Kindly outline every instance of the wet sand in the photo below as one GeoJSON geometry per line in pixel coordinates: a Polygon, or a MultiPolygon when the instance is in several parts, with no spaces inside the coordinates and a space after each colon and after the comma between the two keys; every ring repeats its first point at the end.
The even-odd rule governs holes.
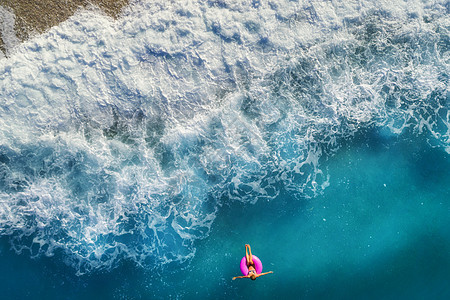
{"type": "MultiPolygon", "coordinates": [[[[74,14],[77,9],[93,5],[97,6],[110,16],[117,18],[120,14],[121,10],[129,3],[129,0],[42,0],[1,0],[0,5],[10,9],[15,15],[15,32],[19,40],[23,41],[29,38],[32,33],[41,33],[67,19],[74,14]]],[[[0,32],[0,51],[5,52],[6,48],[0,32]]]]}

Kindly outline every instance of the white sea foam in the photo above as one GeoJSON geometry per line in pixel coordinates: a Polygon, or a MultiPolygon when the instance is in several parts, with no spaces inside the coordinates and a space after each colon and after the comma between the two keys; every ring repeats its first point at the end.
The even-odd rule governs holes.
{"type": "MultiPolygon", "coordinates": [[[[0,5],[0,38],[2,39],[7,54],[10,53],[13,48],[19,44],[19,40],[16,35],[14,29],[15,19],[15,15],[8,9],[0,5]]],[[[0,55],[4,56],[3,54],[0,50],[0,55]]]]}
{"type": "Polygon", "coordinates": [[[385,127],[393,134],[399,134],[406,128],[433,133],[438,144],[448,148],[450,136],[448,95],[449,41],[448,3],[436,1],[427,2],[411,1],[392,4],[388,1],[339,2],[289,1],[227,1],[173,2],[142,1],[131,5],[117,22],[97,12],[83,11],[44,34],[21,44],[11,56],[0,61],[0,234],[9,235],[16,251],[30,251],[32,255],[52,255],[60,249],[80,274],[93,269],[114,267],[119,259],[128,259],[145,266],[189,259],[194,253],[194,241],[207,235],[217,211],[225,199],[249,202],[276,197],[282,187],[301,197],[312,197],[328,186],[328,175],[319,167],[322,154],[339,148],[339,139],[349,137],[362,127],[373,125],[385,127]]]}

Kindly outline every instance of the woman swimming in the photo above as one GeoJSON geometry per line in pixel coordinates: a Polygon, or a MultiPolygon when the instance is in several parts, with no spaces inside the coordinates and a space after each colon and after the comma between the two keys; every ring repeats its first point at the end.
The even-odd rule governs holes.
{"type": "Polygon", "coordinates": [[[232,280],[234,280],[237,278],[249,278],[253,280],[256,280],[256,278],[273,272],[271,271],[264,273],[257,274],[254,261],[253,262],[253,257],[251,252],[251,248],[249,244],[245,244],[245,249],[246,255],[245,255],[248,271],[247,275],[243,276],[241,276],[233,277],[232,280]]]}

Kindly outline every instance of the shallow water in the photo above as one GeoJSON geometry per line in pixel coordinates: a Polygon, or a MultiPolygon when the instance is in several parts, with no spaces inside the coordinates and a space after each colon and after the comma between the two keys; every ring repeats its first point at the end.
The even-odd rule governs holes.
{"type": "Polygon", "coordinates": [[[48,32],[8,51],[9,56],[0,60],[0,186],[1,284],[7,298],[134,299],[263,298],[424,298],[447,299],[450,295],[446,282],[450,279],[449,180],[450,171],[449,54],[449,4],[443,1],[389,3],[379,2],[252,1],[214,1],[159,4],[153,1],[137,1],[116,21],[95,12],[83,11],[48,32]],[[230,279],[238,275],[245,242],[273,273],[255,281],[230,279]]]}

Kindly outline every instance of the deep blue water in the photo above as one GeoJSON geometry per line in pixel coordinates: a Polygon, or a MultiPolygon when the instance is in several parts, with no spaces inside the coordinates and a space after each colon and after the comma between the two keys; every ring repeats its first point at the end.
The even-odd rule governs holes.
{"type": "Polygon", "coordinates": [[[165,266],[155,272],[125,263],[113,271],[96,273],[80,277],[75,276],[72,269],[59,262],[62,257],[31,259],[26,255],[18,255],[8,250],[6,239],[2,240],[1,273],[2,290],[7,298],[76,299],[112,298],[117,299],[213,299],[244,299],[250,297],[266,299],[296,298],[301,299],[447,299],[450,295],[448,280],[450,276],[450,207],[449,196],[450,156],[441,149],[431,148],[426,142],[426,136],[410,136],[390,137],[380,136],[378,130],[372,129],[357,134],[332,157],[324,158],[323,165],[330,173],[330,185],[323,194],[312,199],[295,199],[286,191],[273,200],[249,205],[234,202],[221,208],[208,237],[196,243],[196,254],[189,264],[165,266]],[[274,274],[267,275],[254,282],[247,280],[231,281],[231,277],[239,275],[239,262],[244,252],[244,243],[251,243],[254,252],[263,260],[265,270],[273,270],[274,274]]]}
{"type": "Polygon", "coordinates": [[[449,3],[445,1],[406,1],[401,3],[318,1],[223,1],[164,3],[137,0],[116,21],[92,11],[81,11],[68,21],[7,51],[8,56],[0,59],[0,283],[4,299],[249,299],[448,299],[450,295],[450,179],[449,3]],[[275,272],[255,281],[230,279],[240,274],[239,263],[248,242],[267,270],[275,272]]]}

